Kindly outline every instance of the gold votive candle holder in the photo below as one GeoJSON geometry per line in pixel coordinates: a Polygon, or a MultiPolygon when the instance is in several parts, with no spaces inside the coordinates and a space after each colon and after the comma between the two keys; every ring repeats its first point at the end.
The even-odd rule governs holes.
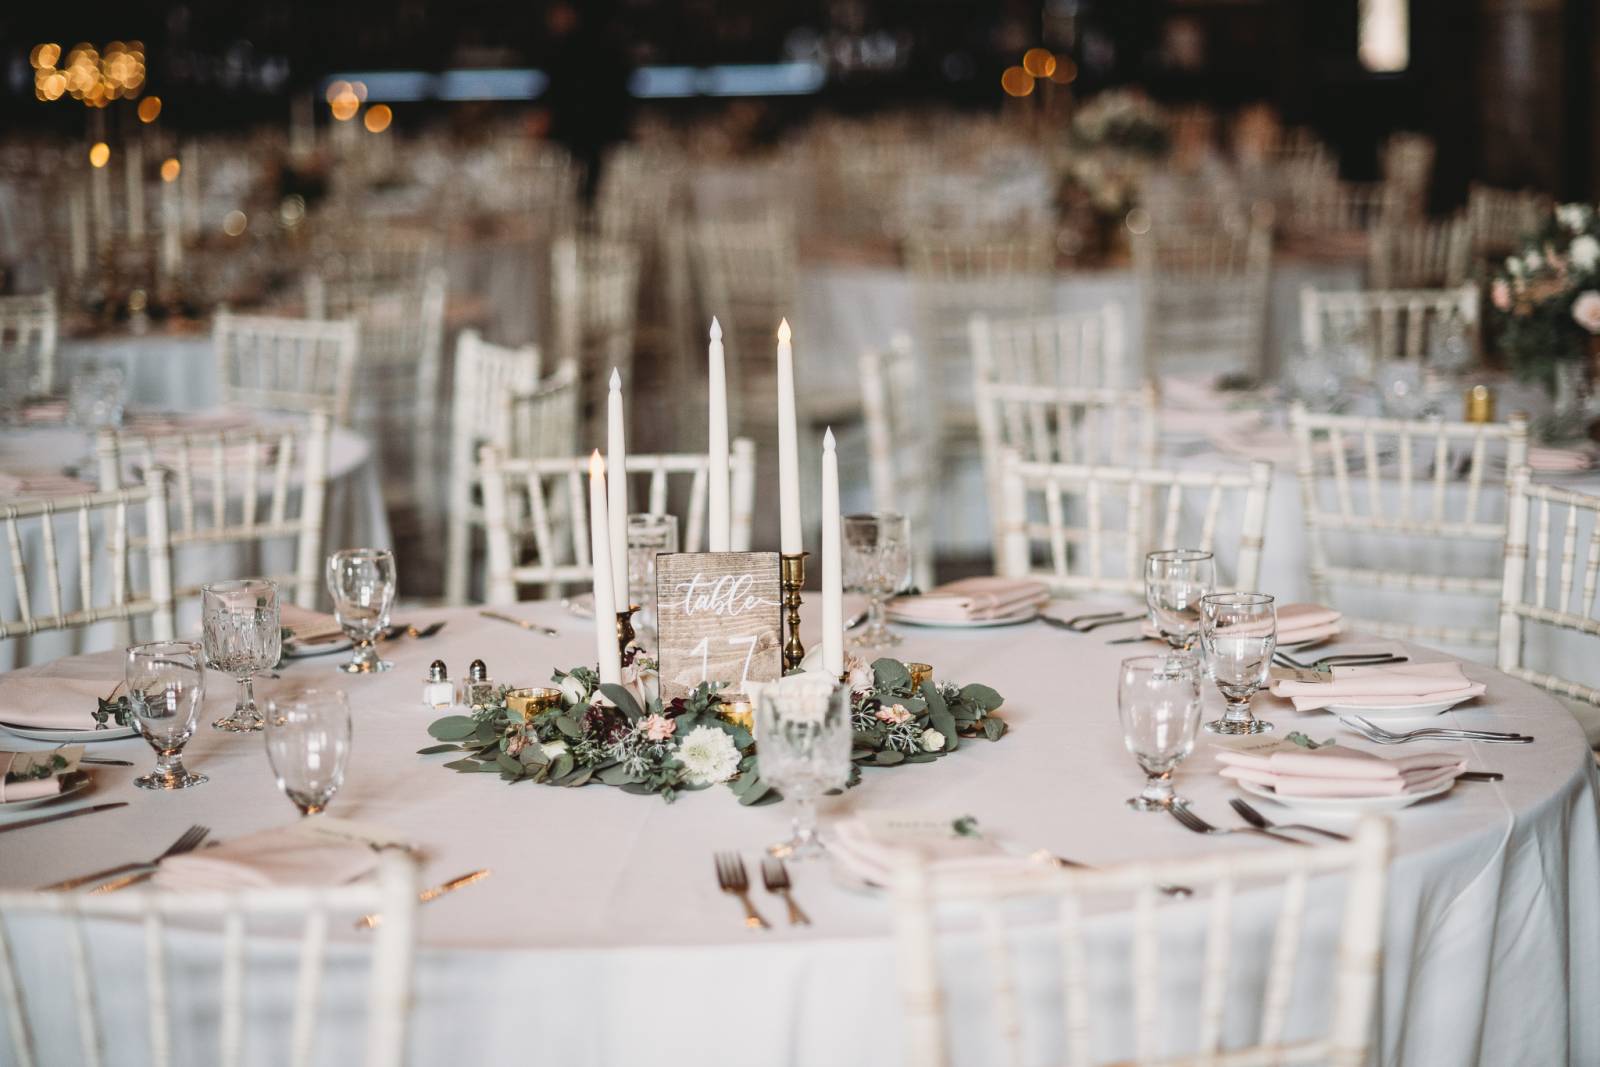
{"type": "Polygon", "coordinates": [[[532,687],[510,689],[507,693],[505,700],[508,712],[520,717],[524,723],[529,723],[540,714],[559,705],[562,691],[554,688],[532,687]]]}
{"type": "Polygon", "coordinates": [[[1493,390],[1487,385],[1480,384],[1470,387],[1466,392],[1464,406],[1464,421],[1481,424],[1492,423],[1495,418],[1495,398],[1493,390]]]}
{"type": "Polygon", "coordinates": [[[933,679],[933,669],[931,665],[925,663],[907,662],[905,666],[911,675],[911,683],[914,691],[919,691],[924,683],[933,679]]]}
{"type": "Polygon", "coordinates": [[[753,705],[748,701],[738,701],[726,702],[721,705],[720,714],[726,721],[741,726],[753,734],[754,728],[753,705]]]}

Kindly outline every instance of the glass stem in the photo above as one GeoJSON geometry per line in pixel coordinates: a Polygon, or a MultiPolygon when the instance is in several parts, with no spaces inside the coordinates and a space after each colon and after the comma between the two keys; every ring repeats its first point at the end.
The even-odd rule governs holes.
{"type": "Polygon", "coordinates": [[[256,711],[256,703],[253,691],[253,675],[247,674],[238,677],[238,697],[235,710],[235,717],[243,718],[254,715],[256,711]]]}
{"type": "Polygon", "coordinates": [[[1170,804],[1173,796],[1173,791],[1171,783],[1171,770],[1159,773],[1147,773],[1147,783],[1142,795],[1143,799],[1164,806],[1170,804]]]}
{"type": "Polygon", "coordinates": [[[1241,698],[1226,697],[1226,708],[1223,721],[1234,722],[1248,722],[1252,720],[1251,705],[1250,697],[1241,698]]]}
{"type": "Polygon", "coordinates": [[[875,590],[868,593],[868,613],[867,632],[875,637],[883,632],[885,628],[884,613],[884,599],[882,593],[875,590]]]}
{"type": "Polygon", "coordinates": [[[817,814],[815,800],[809,795],[795,796],[796,807],[793,822],[794,845],[797,853],[817,846],[817,814]]]}
{"type": "Polygon", "coordinates": [[[181,759],[182,749],[158,750],[157,755],[155,772],[158,776],[170,780],[182,778],[185,774],[181,759]]]}

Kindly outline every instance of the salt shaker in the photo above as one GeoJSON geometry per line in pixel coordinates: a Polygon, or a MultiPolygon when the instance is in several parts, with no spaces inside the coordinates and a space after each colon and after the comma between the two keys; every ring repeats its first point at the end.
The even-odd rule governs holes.
{"type": "Polygon", "coordinates": [[[455,704],[455,689],[448,677],[446,665],[443,660],[434,660],[430,666],[428,676],[423,687],[422,701],[425,706],[437,709],[449,708],[455,704]]]}
{"type": "Polygon", "coordinates": [[[493,704],[496,697],[496,684],[489,677],[484,661],[477,659],[470,664],[468,678],[463,687],[464,696],[463,703],[469,706],[483,706],[493,704]]]}

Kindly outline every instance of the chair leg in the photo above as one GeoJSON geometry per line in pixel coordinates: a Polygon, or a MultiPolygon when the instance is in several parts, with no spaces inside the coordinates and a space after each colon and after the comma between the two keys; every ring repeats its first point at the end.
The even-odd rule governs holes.
{"type": "Polygon", "coordinates": [[[457,605],[465,603],[468,595],[471,550],[469,525],[463,518],[452,515],[447,522],[446,553],[446,575],[445,594],[446,604],[457,605]]]}

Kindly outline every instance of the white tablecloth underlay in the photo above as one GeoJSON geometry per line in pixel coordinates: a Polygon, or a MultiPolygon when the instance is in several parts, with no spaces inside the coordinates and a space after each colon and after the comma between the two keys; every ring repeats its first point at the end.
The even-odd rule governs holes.
{"type": "MultiPolygon", "coordinates": [[[[598,786],[566,790],[449,772],[414,751],[430,742],[418,694],[428,661],[443,657],[454,675],[479,656],[502,683],[536,684],[593,653],[589,625],[547,602],[515,611],[561,630],[558,640],[481,619],[470,610],[407,612],[403,621],[449,620],[437,638],[390,645],[395,671],[356,679],[335,672],[335,657],[297,661],[260,691],[309,684],[345,687],[355,709],[355,746],[346,784],[331,811],[399,829],[426,850],[426,885],[487,865],[494,877],[423,908],[412,1062],[521,1062],[847,1065],[899,1062],[898,1007],[886,901],[838,886],[826,865],[794,864],[796,895],[817,925],[753,935],[713,879],[711,852],[738,847],[748,859],[787,831],[786,807],[744,808],[721,786],[667,803],[598,786]]],[[[1381,1063],[1447,1066],[1600,1062],[1600,911],[1600,848],[1593,763],[1577,726],[1551,699],[1484,666],[1467,665],[1488,695],[1438,720],[1450,725],[1523,729],[1539,738],[1532,746],[1459,745],[1473,768],[1504,771],[1500,784],[1461,783],[1449,796],[1397,813],[1378,1037],[1381,1063]]],[[[1076,636],[1037,625],[973,633],[907,629],[901,656],[928,661],[948,680],[990,682],[1004,694],[1011,733],[998,743],[975,741],[935,764],[866,772],[862,786],[823,803],[824,819],[871,808],[973,815],[991,831],[1092,864],[1281,845],[1234,839],[1224,845],[1123,805],[1143,777],[1123,748],[1115,708],[1115,664],[1142,647],[1106,645],[1107,632],[1076,636]]],[[[293,807],[276,791],[260,740],[199,730],[186,761],[213,781],[181,794],[143,794],[128,784],[153,755],[136,739],[99,747],[139,762],[138,769],[101,768],[89,801],[130,800],[129,809],[0,837],[0,885],[24,887],[156,852],[196,821],[224,840],[291,820],[293,807]]],[[[1168,904],[1175,943],[1162,967],[1164,1012],[1173,1034],[1193,1034],[1204,903],[1168,904]]],[[[1237,1035],[1255,1024],[1265,946],[1277,908],[1259,892],[1242,896],[1228,1030],[1237,1035]]],[[[92,945],[103,996],[140,1040],[138,931],[98,932],[92,945]]],[[[1101,917],[1091,940],[1098,1021],[1130,1035],[1127,956],[1116,917],[1101,917]]],[[[977,961],[957,979],[959,1063],[988,1063],[984,966],[977,961]]],[[[1233,826],[1225,786],[1203,741],[1175,783],[1205,817],[1233,826]]],[[[1341,895],[1333,882],[1317,882],[1308,911],[1302,959],[1325,961],[1341,895]]],[[[1059,1002],[1046,987],[1028,1001],[1027,1029],[1059,1059],[1059,1002]]],[[[1333,736],[1332,720],[1260,697],[1257,709],[1284,729],[1333,736]]],[[[1319,1022],[1328,989],[1302,980],[1292,1000],[1290,1031],[1319,1022]]],[[[64,955],[24,928],[12,950],[29,965],[64,972],[64,955]]],[[[1054,950],[1033,938],[1017,946],[1029,975],[1053,974],[1054,950]]],[[[270,1062],[284,1033],[247,1032],[255,1062],[270,1062]]],[[[70,1061],[65,1004],[44,1044],[70,1061]]],[[[232,683],[214,674],[205,721],[232,699],[232,683]]],[[[286,994],[288,976],[251,989],[252,1002],[276,1002],[286,994]]],[[[357,1038],[330,1013],[321,1024],[342,1051],[357,1038]]],[[[757,889],[757,906],[779,919],[777,900],[757,889]]],[[[132,1038],[116,1051],[137,1064],[144,1055],[132,1038]]],[[[1054,604],[1065,615],[1091,605],[1054,604]]],[[[1372,647],[1349,639],[1330,648],[1372,647]]]]}
{"type": "MultiPolygon", "coordinates": [[[[328,486],[324,514],[323,547],[362,545],[390,547],[391,537],[380,484],[365,437],[348,430],[335,428],[330,441],[328,486]]],[[[292,542],[279,539],[261,551],[246,545],[183,546],[174,549],[174,583],[179,588],[207,581],[253,574],[289,575],[294,571],[295,553],[292,542]]],[[[90,453],[89,437],[67,426],[0,430],[0,471],[37,468],[51,462],[65,464],[90,453]]],[[[124,645],[117,623],[108,622],[73,630],[47,632],[0,642],[0,669],[124,645]]],[[[77,606],[76,518],[69,515],[55,519],[64,600],[69,610],[77,606]]],[[[27,525],[23,550],[31,575],[44,575],[43,539],[37,521],[27,525]]],[[[0,615],[17,618],[16,588],[9,564],[0,569],[0,615]]],[[[109,554],[100,552],[94,577],[97,604],[104,604],[111,571],[109,554]]],[[[198,626],[198,599],[192,597],[180,604],[179,624],[198,626]]],[[[36,582],[31,589],[34,612],[48,611],[48,592],[36,582]]],[[[142,556],[135,551],[131,565],[136,588],[147,588],[142,556]]],[[[291,490],[290,514],[298,514],[298,491],[291,490]]],[[[147,621],[136,624],[136,637],[147,639],[147,621]]],[[[96,548],[106,542],[98,528],[94,531],[96,548]]],[[[270,493],[270,477],[263,476],[264,497],[270,493]]],[[[134,530],[142,529],[142,517],[136,517],[134,530]]]]}

